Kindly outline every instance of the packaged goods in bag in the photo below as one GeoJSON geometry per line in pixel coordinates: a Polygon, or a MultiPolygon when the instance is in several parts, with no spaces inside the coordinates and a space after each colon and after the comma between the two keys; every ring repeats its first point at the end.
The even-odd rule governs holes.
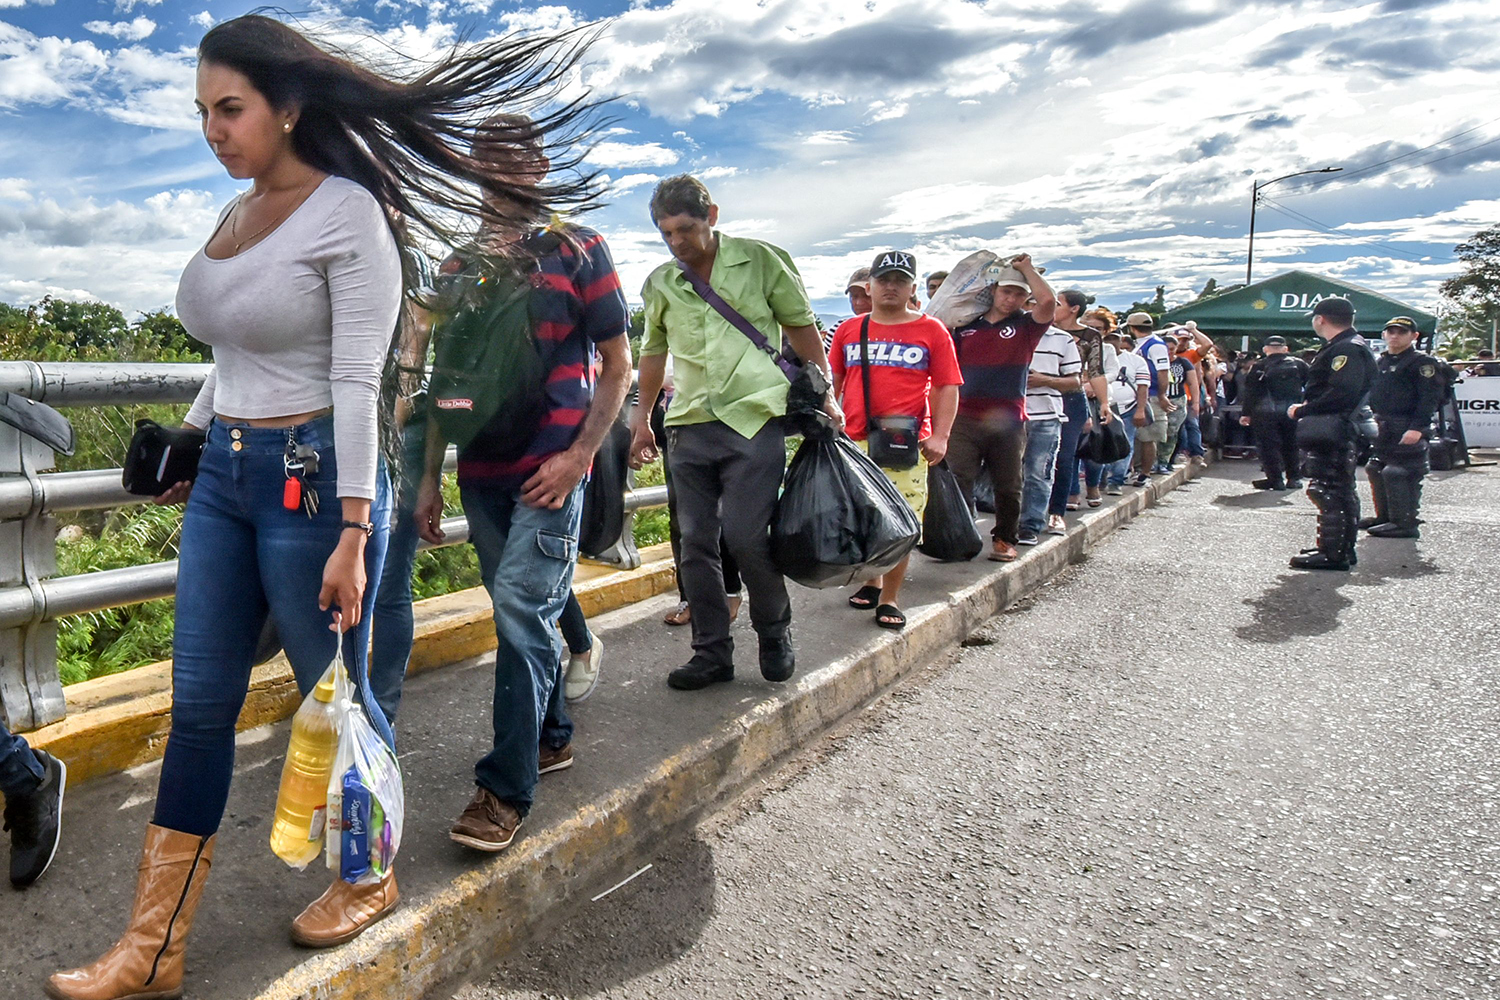
{"type": "Polygon", "coordinates": [[[917,549],[924,554],[940,561],[966,561],[974,558],[984,549],[984,542],[956,476],[943,461],[928,467],[928,497],[922,518],[922,540],[917,549]]]}
{"type": "Polygon", "coordinates": [[[323,850],[327,819],[327,794],[338,748],[337,707],[334,703],[336,664],[331,664],[321,680],[305,699],[293,719],[291,736],[281,778],[270,841],[273,852],[291,867],[301,870],[314,861],[323,850]]]}
{"type": "Polygon", "coordinates": [[[993,304],[993,287],[1002,263],[997,255],[987,250],[980,250],[966,257],[953,268],[927,306],[924,311],[942,322],[951,330],[956,330],[988,311],[993,304]]]}
{"type": "Polygon", "coordinates": [[[341,657],[335,673],[335,701],[340,717],[338,747],[327,788],[328,830],[326,841],[326,864],[345,881],[356,884],[379,883],[389,872],[400,845],[404,819],[404,790],[399,765],[392,749],[377,735],[363,707],[354,699],[355,691],[341,657]]]}
{"type": "Polygon", "coordinates": [[[839,587],[878,576],[894,568],[917,544],[921,531],[920,519],[886,475],[846,436],[829,434],[806,437],[787,470],[784,488],[771,524],[772,553],[777,568],[793,581],[811,588],[839,587]]]}

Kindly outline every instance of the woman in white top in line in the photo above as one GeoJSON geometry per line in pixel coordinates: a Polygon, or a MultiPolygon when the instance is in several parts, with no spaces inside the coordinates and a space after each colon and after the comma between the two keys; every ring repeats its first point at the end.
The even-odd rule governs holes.
{"type": "MultiPolygon", "coordinates": [[[[235,723],[247,692],[256,638],[271,619],[305,697],[335,655],[341,627],[347,660],[376,728],[393,740],[364,677],[369,615],[389,527],[390,499],[381,455],[397,379],[391,347],[403,311],[402,249],[408,222],[449,243],[463,237],[438,221],[512,210],[528,224],[555,206],[588,207],[596,189],[592,174],[555,171],[577,165],[577,143],[590,129],[592,105],[575,103],[541,114],[583,49],[578,35],[505,39],[456,52],[411,80],[393,81],[319,47],[271,17],[249,15],[218,24],[200,42],[196,102],[206,140],[231,177],[254,182],[226,210],[183,274],[176,303],[186,329],[214,348],[216,366],[185,421],[208,432],[196,482],[177,484],[157,502],[188,502],[183,521],[174,640],[172,725],[128,927],[119,942],[91,966],[51,976],[46,992],[63,1000],[115,1000],[180,996],[185,944],[210,866],[233,770],[235,723]],[[555,164],[552,184],[520,188],[468,153],[497,107],[528,112],[536,134],[525,137],[555,164]]],[[[338,880],[293,922],[292,939],[312,948],[348,941],[397,905],[396,880],[390,875],[377,885],[357,886],[338,880]]]]}

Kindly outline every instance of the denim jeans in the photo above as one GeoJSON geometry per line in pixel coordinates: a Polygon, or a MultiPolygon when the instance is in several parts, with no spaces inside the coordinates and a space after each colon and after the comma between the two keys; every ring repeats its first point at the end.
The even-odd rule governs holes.
{"type": "Polygon", "coordinates": [[[0,723],[0,793],[7,797],[25,795],[34,792],[45,775],[41,763],[24,738],[10,732],[4,725],[0,723]]]}
{"type": "Polygon", "coordinates": [[[1084,425],[1092,418],[1087,396],[1082,391],[1063,394],[1064,411],[1067,421],[1061,428],[1057,462],[1048,510],[1050,514],[1061,515],[1065,513],[1068,498],[1078,492],[1080,460],[1076,456],[1078,445],[1084,425]]]}
{"type": "Polygon", "coordinates": [[[1130,452],[1123,458],[1107,465],[1107,484],[1116,487],[1123,486],[1130,470],[1134,454],[1137,428],[1134,422],[1135,407],[1133,405],[1130,409],[1118,416],[1121,421],[1131,448],[1130,452]]]}
{"type": "MultiPolygon", "coordinates": [[[[337,655],[338,641],[329,629],[333,613],[317,608],[325,564],[342,537],[332,416],[324,416],[291,429],[297,441],[319,452],[319,470],[307,479],[322,501],[317,515],[283,508],[284,454],[289,431],[211,422],[197,477],[183,517],[174,621],[172,723],[160,776],[154,823],[199,837],[215,833],[222,818],[232,777],[236,723],[247,692],[256,642],[269,615],[305,698],[337,655]]],[[[365,568],[370,584],[363,595],[361,624],[344,635],[344,659],[376,731],[393,744],[390,729],[369,690],[366,669],[371,617],[389,533],[390,497],[382,466],[370,517],[377,528],[365,547],[365,568]]]]}
{"type": "Polygon", "coordinates": [[[412,572],[419,541],[415,517],[415,506],[423,468],[426,431],[426,420],[415,419],[404,428],[402,439],[402,465],[394,493],[394,510],[384,566],[377,588],[372,620],[372,646],[370,656],[370,686],[375,699],[387,719],[394,725],[414,639],[412,572]]]}
{"type": "Polygon", "coordinates": [[[1188,412],[1181,434],[1180,447],[1185,447],[1189,456],[1204,457],[1205,453],[1201,433],[1201,426],[1199,418],[1188,412]]]}
{"type": "Polygon", "coordinates": [[[558,627],[563,637],[564,642],[571,654],[582,654],[587,652],[592,648],[593,642],[584,614],[575,594],[570,590],[568,597],[558,622],[558,627]]]}
{"type": "Polygon", "coordinates": [[[1023,485],[1020,522],[1021,533],[1040,533],[1046,526],[1048,507],[1052,491],[1063,424],[1057,420],[1031,420],[1026,423],[1027,438],[1023,461],[1023,485]]]}
{"type": "Polygon", "coordinates": [[[581,483],[558,510],[530,507],[520,501],[520,488],[481,483],[461,483],[462,504],[469,523],[470,539],[478,554],[483,582],[492,599],[497,636],[492,717],[494,736],[493,749],[475,765],[476,783],[526,816],[537,784],[539,746],[560,747],[571,741],[573,728],[563,703],[561,641],[555,628],[569,596],[577,556],[584,487],[581,483]]]}

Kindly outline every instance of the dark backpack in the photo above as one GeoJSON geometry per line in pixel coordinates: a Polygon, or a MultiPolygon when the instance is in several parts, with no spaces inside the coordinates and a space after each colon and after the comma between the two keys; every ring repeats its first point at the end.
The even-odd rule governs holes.
{"type": "Polygon", "coordinates": [[[433,325],[434,359],[428,392],[429,410],[444,438],[463,450],[481,436],[485,437],[483,457],[504,460],[523,455],[546,415],[545,368],[534,334],[531,312],[531,283],[522,262],[472,262],[446,280],[457,287],[453,299],[433,325]]]}

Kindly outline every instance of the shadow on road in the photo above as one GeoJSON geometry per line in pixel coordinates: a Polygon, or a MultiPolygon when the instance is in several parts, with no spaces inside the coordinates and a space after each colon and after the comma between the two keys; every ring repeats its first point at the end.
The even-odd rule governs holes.
{"type": "MultiPolygon", "coordinates": [[[[459,991],[457,998],[504,996],[518,990],[553,997],[590,996],[609,991],[679,959],[699,939],[714,912],[717,877],[712,849],[700,839],[679,840],[654,860],[652,869],[597,902],[589,902],[590,895],[581,895],[577,904],[562,907],[561,923],[539,933],[507,959],[481,987],[459,991]]],[[[592,891],[597,894],[611,888],[607,883],[592,891]]]]}
{"type": "Polygon", "coordinates": [[[1297,637],[1323,635],[1337,628],[1339,614],[1355,602],[1338,591],[1345,586],[1370,587],[1383,585],[1387,580],[1409,580],[1438,573],[1436,564],[1420,555],[1413,540],[1402,539],[1374,540],[1362,539],[1359,548],[1360,562],[1354,571],[1348,574],[1333,572],[1302,572],[1283,574],[1262,594],[1245,602],[1253,611],[1252,622],[1236,629],[1236,636],[1244,641],[1271,644],[1287,642],[1297,637]]]}
{"type": "Polygon", "coordinates": [[[1253,492],[1237,494],[1222,494],[1212,499],[1214,504],[1222,507],[1234,509],[1263,509],[1282,506],[1291,506],[1293,497],[1298,496],[1299,492],[1289,491],[1254,490],[1253,492]]]}

